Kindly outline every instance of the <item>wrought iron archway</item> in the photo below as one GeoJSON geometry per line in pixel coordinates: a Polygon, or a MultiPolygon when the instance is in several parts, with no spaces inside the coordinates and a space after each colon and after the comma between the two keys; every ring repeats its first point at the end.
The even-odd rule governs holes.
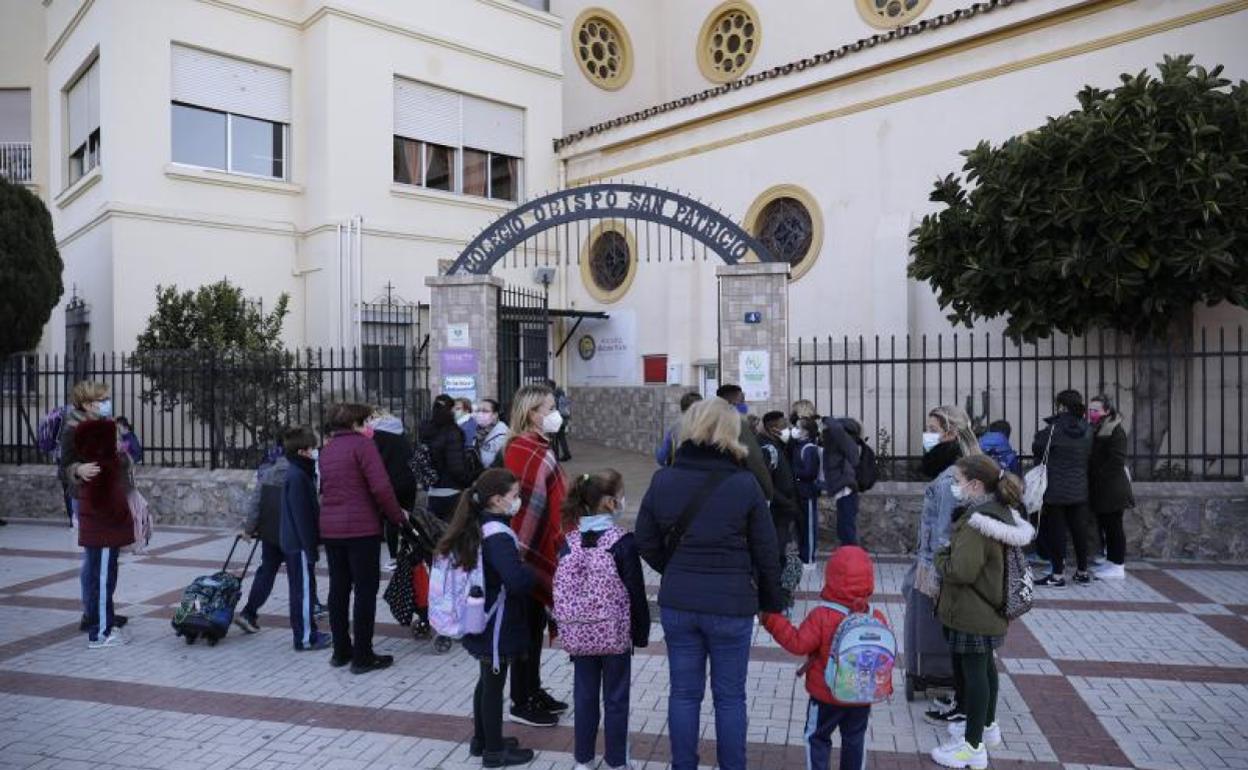
{"type": "MultiPolygon", "coordinates": [[[[571,246],[567,226],[590,220],[615,220],[654,223],[668,230],[668,260],[675,261],[675,251],[671,242],[671,233],[678,233],[703,247],[703,255],[711,251],[728,264],[736,264],[752,253],[759,261],[770,262],[776,259],[767,247],[728,216],[705,204],[681,193],[646,185],[610,182],[568,188],[530,200],[502,216],[473,239],[450,268],[447,273],[488,274],[499,261],[534,242],[533,265],[550,264],[550,254],[557,253],[565,262],[571,259],[571,248],[558,249],[559,237],[555,236],[555,250],[551,250],[549,231],[563,226],[565,246],[571,246]],[[544,251],[536,238],[545,234],[547,242],[544,251]]],[[[659,262],[662,257],[662,235],[660,231],[659,262]]],[[[646,256],[650,262],[651,250],[647,247],[646,256]]],[[[526,266],[530,258],[526,251],[524,258],[526,266]]]]}

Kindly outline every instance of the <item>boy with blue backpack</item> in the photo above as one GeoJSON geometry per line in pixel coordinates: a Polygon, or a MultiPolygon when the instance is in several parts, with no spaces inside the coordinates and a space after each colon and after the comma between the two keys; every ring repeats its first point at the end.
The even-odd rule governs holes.
{"type": "Polygon", "coordinates": [[[832,732],[839,728],[841,735],[840,770],[858,770],[865,766],[865,740],[871,705],[887,699],[892,693],[892,670],[897,649],[895,638],[884,616],[867,603],[874,590],[874,566],[867,552],[858,546],[841,546],[832,553],[826,568],[821,604],[813,609],[797,629],[783,615],[766,613],[761,618],[766,629],[787,652],[809,657],[798,673],[805,673],[807,691],[811,697],[807,711],[805,733],[808,737],[807,768],[827,770],[830,761],[832,732]]]}

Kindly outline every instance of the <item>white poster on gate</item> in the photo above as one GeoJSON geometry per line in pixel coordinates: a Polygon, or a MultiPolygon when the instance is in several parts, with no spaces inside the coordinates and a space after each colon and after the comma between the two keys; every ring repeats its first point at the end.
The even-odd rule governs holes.
{"type": "Polygon", "coordinates": [[[610,319],[584,319],[566,348],[569,362],[569,383],[574,386],[611,386],[634,385],[640,383],[639,360],[637,349],[635,312],[631,310],[610,311],[610,319]]]}

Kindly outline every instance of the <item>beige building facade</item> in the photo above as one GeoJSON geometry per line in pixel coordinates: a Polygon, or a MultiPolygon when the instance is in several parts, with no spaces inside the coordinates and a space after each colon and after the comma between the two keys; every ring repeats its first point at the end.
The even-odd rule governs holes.
{"type": "MultiPolygon", "coordinates": [[[[1223,64],[1232,79],[1248,74],[1248,1],[1225,0],[679,0],[397,2],[393,0],[0,0],[0,85],[0,110],[27,90],[30,182],[52,210],[68,288],[88,304],[93,350],[129,350],[152,308],[157,284],[189,288],[227,276],[268,306],[283,291],[294,300],[285,331],[290,345],[355,345],[360,336],[358,305],[389,292],[411,302],[429,301],[425,281],[490,222],[543,191],[604,180],[654,185],[690,194],[727,214],[790,258],[788,337],[939,334],[951,332],[928,287],[907,280],[908,233],[927,211],[932,181],[961,167],[960,150],[1022,133],[1075,106],[1074,94],[1087,83],[1111,88],[1120,73],[1150,68],[1166,54],[1194,53],[1201,64],[1223,64]]],[[[670,381],[705,387],[714,382],[718,340],[716,260],[652,261],[647,234],[619,222],[553,245],[552,306],[628,316],[634,362],[622,384],[641,384],[643,356],[666,357],[670,381]],[[628,266],[601,282],[591,268],[595,249],[628,266]]],[[[65,349],[64,313],[57,311],[40,348],[50,353],[65,349]]],[[[532,268],[500,266],[494,271],[509,283],[535,287],[532,268]]],[[[1201,309],[1201,324],[1238,323],[1239,310],[1201,309]]],[[[555,361],[555,376],[576,381],[567,353],[555,361]]],[[[551,350],[568,336],[571,319],[554,323],[551,350]]]]}

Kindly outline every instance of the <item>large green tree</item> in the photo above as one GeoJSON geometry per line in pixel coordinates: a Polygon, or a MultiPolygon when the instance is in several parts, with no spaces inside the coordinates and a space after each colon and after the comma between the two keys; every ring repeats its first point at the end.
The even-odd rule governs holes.
{"type": "MultiPolygon", "coordinates": [[[[1008,336],[1032,342],[1056,331],[1075,336],[1099,328],[1118,330],[1132,338],[1137,352],[1132,431],[1136,456],[1155,459],[1170,428],[1170,399],[1175,374],[1165,358],[1190,343],[1194,305],[1226,303],[1248,306],[1248,84],[1222,78],[1222,66],[1208,70],[1193,64],[1191,56],[1166,57],[1157,74],[1124,74],[1113,91],[1087,86],[1077,96],[1079,108],[996,147],[985,141],[965,153],[964,178],[952,174],[937,182],[930,199],[945,208],[925,217],[912,234],[910,277],[930,283],[952,322],[971,325],[976,319],[1006,317],[1008,336]]],[[[1155,463],[1144,462],[1139,469],[1148,472],[1155,463]]]]}
{"type": "Polygon", "coordinates": [[[296,368],[296,356],[283,347],[280,337],[283,321],[289,311],[289,297],[282,293],[273,309],[267,312],[245,298],[243,289],[224,280],[189,291],[179,291],[176,286],[156,288],[157,305],[138,341],[134,360],[146,378],[143,399],[170,411],[181,408],[210,428],[215,462],[237,467],[253,464],[291,416],[319,386],[319,381],[296,368]]]}
{"type": "Polygon", "coordinates": [[[38,197],[23,186],[11,183],[0,175],[0,360],[11,354],[32,349],[38,342],[55,306],[63,293],[62,273],[63,264],[57,248],[49,212],[38,197]]]}

